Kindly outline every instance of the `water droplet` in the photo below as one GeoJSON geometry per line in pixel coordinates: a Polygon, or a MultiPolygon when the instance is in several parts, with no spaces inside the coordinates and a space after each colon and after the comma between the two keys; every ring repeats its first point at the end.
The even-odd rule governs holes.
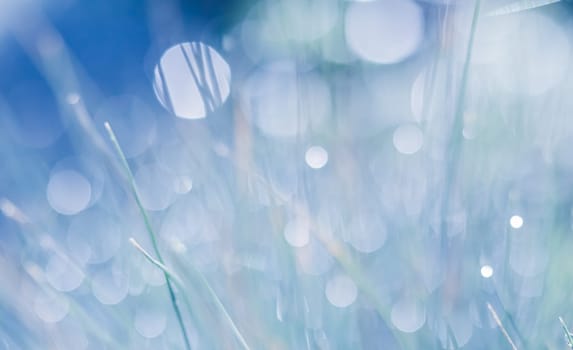
{"type": "Polygon", "coordinates": [[[72,170],[62,170],[52,174],[48,183],[47,190],[47,198],[50,205],[54,210],[61,214],[68,215],[73,215],[79,213],[87,207],[91,198],[91,186],[89,181],[80,173],[72,170]]]}
{"type": "Polygon", "coordinates": [[[489,265],[485,265],[481,267],[480,272],[483,278],[489,278],[493,276],[493,272],[494,272],[493,268],[489,265]]]}
{"type": "Polygon", "coordinates": [[[308,166],[314,169],[319,169],[323,167],[327,164],[328,160],[328,153],[323,147],[319,146],[312,146],[306,151],[305,156],[305,160],[308,166]]]}
{"type": "Polygon", "coordinates": [[[354,215],[350,222],[348,230],[348,235],[346,240],[357,250],[364,253],[371,253],[381,248],[385,243],[387,236],[387,231],[385,226],[380,219],[377,214],[373,212],[363,213],[354,215]]]}
{"type": "Polygon", "coordinates": [[[71,253],[69,253],[83,263],[96,264],[106,262],[116,254],[121,245],[121,240],[122,236],[119,223],[113,219],[110,213],[95,208],[91,208],[87,211],[79,214],[73,218],[68,229],[67,240],[67,244],[71,253]]]}
{"type": "Polygon", "coordinates": [[[68,258],[55,254],[50,257],[45,270],[46,279],[57,291],[68,292],[76,289],[80,286],[84,279],[84,273],[72,262],[68,258]]]}
{"type": "Polygon", "coordinates": [[[357,297],[358,293],[357,287],[352,279],[345,275],[338,275],[328,281],[326,285],[325,292],[327,298],[330,303],[335,306],[340,308],[344,308],[349,306],[354,303],[357,297]]]}
{"type": "Polygon", "coordinates": [[[95,273],[92,279],[92,283],[91,285],[93,294],[100,303],[107,305],[114,305],[119,303],[127,296],[129,287],[129,278],[125,273],[118,269],[107,267],[95,273]]]}
{"type": "Polygon", "coordinates": [[[169,207],[176,199],[175,186],[177,179],[175,175],[154,164],[149,164],[139,168],[135,174],[135,181],[138,185],[139,193],[143,207],[148,210],[157,211],[163,210],[169,207]]]}
{"type": "Polygon", "coordinates": [[[310,229],[308,219],[304,217],[296,217],[288,222],[284,230],[284,235],[285,239],[291,246],[296,247],[303,247],[309,243],[309,231],[310,229]]]}
{"type": "Polygon", "coordinates": [[[420,303],[416,301],[406,299],[402,299],[393,305],[391,312],[391,318],[392,322],[396,328],[403,332],[410,333],[416,332],[418,330],[423,326],[426,320],[426,311],[424,306],[420,303]]]}
{"type": "Polygon", "coordinates": [[[157,337],[163,333],[166,327],[167,320],[166,315],[162,312],[158,310],[153,310],[143,306],[137,309],[135,314],[134,323],[135,328],[139,334],[146,338],[153,338],[157,337]]]}
{"type": "Polygon", "coordinates": [[[357,55],[366,60],[377,63],[388,64],[400,62],[414,53],[422,42],[424,30],[424,19],[422,10],[415,1],[407,0],[385,0],[387,1],[355,2],[350,5],[346,13],[345,25],[346,31],[346,40],[349,46],[357,55]]]}
{"type": "Polygon", "coordinates": [[[393,136],[393,142],[394,146],[400,153],[409,155],[418,152],[422,148],[423,142],[423,134],[417,125],[413,124],[405,124],[395,129],[393,136]]]}
{"type": "Polygon", "coordinates": [[[230,93],[231,70],[227,62],[211,47],[199,42],[178,44],[168,49],[161,58],[154,71],[154,89],[157,97],[164,108],[181,118],[192,119],[204,118],[209,113],[213,111],[225,102],[230,93]]]}
{"type": "Polygon", "coordinates": [[[513,215],[512,217],[511,215],[510,221],[509,221],[512,228],[517,229],[521,228],[522,227],[524,222],[522,217],[518,215],[513,215]]]}

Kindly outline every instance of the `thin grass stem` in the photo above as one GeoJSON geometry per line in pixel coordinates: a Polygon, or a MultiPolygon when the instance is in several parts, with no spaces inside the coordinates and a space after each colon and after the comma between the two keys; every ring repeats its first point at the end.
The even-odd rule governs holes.
{"type": "MultiPolygon", "coordinates": [[[[190,268],[197,277],[199,281],[204,287],[217,308],[229,325],[233,333],[241,345],[245,350],[249,350],[251,349],[244,337],[238,328],[224,305],[220,299],[217,294],[208,281],[201,272],[196,269],[191,265],[186,264],[185,266],[188,271],[190,266],[190,268]]],[[[179,258],[175,257],[174,261],[181,269],[183,266],[183,262],[181,262],[179,258]]]]}
{"type": "MultiPolygon", "coordinates": [[[[120,159],[124,167],[125,172],[128,179],[129,185],[145,224],[146,230],[151,241],[153,249],[158,261],[163,265],[163,260],[160,253],[155,234],[151,226],[149,218],[146,211],[143,206],[140,199],[135,180],[126,158],[109,122],[105,122],[104,124],[109,136],[120,159]]],[[[183,321],[180,309],[178,305],[176,296],[171,282],[171,278],[169,274],[163,270],[171,302],[177,318],[184,340],[185,347],[187,350],[191,350],[191,346],[183,321]]]]}
{"type": "Polygon", "coordinates": [[[500,329],[505,338],[508,342],[513,350],[519,350],[510,336],[506,329],[503,325],[497,313],[493,307],[490,303],[487,303],[488,310],[489,310],[496,323],[500,329]]]}
{"type": "Polygon", "coordinates": [[[562,317],[559,317],[559,320],[565,333],[567,340],[568,346],[571,348],[573,348],[573,335],[569,330],[565,322],[562,317]]]}

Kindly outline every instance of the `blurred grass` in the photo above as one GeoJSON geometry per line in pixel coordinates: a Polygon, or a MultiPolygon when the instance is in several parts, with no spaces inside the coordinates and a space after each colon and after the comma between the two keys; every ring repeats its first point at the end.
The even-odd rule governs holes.
{"type": "MultiPolygon", "coordinates": [[[[390,129],[375,135],[372,142],[336,138],[335,130],[322,130],[324,140],[332,144],[333,177],[305,173],[297,164],[297,192],[290,197],[278,191],[270,168],[283,159],[276,156],[291,152],[299,156],[307,139],[298,136],[295,148],[282,141],[272,142],[253,131],[238,106],[235,111],[235,151],[219,165],[213,160],[200,159],[201,169],[208,176],[209,184],[197,189],[197,196],[208,206],[225,196],[232,197],[231,211],[223,214],[237,216],[230,229],[222,229],[222,248],[214,253],[222,267],[194,266],[194,251],[179,255],[169,250],[159,251],[167,242],[156,236],[152,227],[161,223],[161,214],[146,212],[141,203],[129,165],[110,128],[110,135],[126,173],[130,188],[144,222],[155,256],[146,256],[164,273],[171,302],[187,349],[195,338],[206,348],[234,348],[239,345],[246,349],[253,348],[357,348],[366,341],[359,336],[363,330],[356,330],[359,311],[375,309],[378,316],[372,318],[387,328],[401,349],[449,348],[490,349],[518,348],[529,349],[554,348],[560,338],[557,314],[572,319],[573,268],[568,263],[573,244],[570,235],[570,183],[561,179],[569,174],[566,170],[554,170],[531,155],[530,123],[526,103],[515,97],[496,96],[494,92],[480,90],[471,84],[472,78],[480,79],[480,67],[471,66],[473,39],[478,26],[480,1],[476,1],[468,41],[456,44],[465,48],[460,71],[447,36],[454,26],[454,7],[446,6],[439,38],[441,47],[431,63],[425,86],[423,127],[430,140],[432,123],[441,113],[453,118],[451,130],[438,129],[448,135],[445,161],[388,157],[384,171],[397,173],[395,187],[405,186],[402,177],[409,171],[425,171],[428,178],[446,176],[438,182],[428,180],[429,196],[422,198],[422,214],[385,214],[392,233],[380,253],[361,254],[345,241],[345,227],[325,228],[320,220],[311,220],[312,237],[319,240],[336,262],[331,271],[343,270],[353,279],[360,293],[355,306],[342,311],[330,306],[323,296],[324,278],[302,274],[298,265],[296,251],[284,241],[283,230],[288,217],[300,210],[315,215],[320,201],[338,210],[341,218],[331,217],[332,221],[346,221],[364,206],[361,201],[377,190],[372,179],[382,174],[363,174],[369,171],[360,158],[376,157],[387,150],[390,129]],[[534,216],[544,218],[536,228],[542,236],[549,256],[546,272],[534,279],[541,279],[541,295],[522,298],[520,289],[533,280],[513,273],[509,257],[513,238],[506,221],[515,209],[524,209],[507,198],[524,178],[523,192],[531,186],[540,188],[524,200],[534,216]],[[393,301],[408,292],[427,305],[425,327],[414,333],[405,333],[393,326],[390,315],[393,301]],[[477,316],[466,312],[475,339],[465,346],[458,344],[456,323],[447,317],[458,304],[475,306],[477,316]],[[463,120],[472,107],[482,116],[480,137],[470,141],[462,139],[463,120]],[[467,213],[467,225],[458,236],[452,235],[449,219],[459,206],[467,213]],[[481,281],[478,267],[485,258],[491,259],[496,269],[493,280],[481,281]],[[436,289],[426,288],[423,282],[429,266],[445,276],[436,289]],[[241,254],[252,259],[263,256],[263,268],[244,267],[241,254]],[[447,80],[449,102],[433,100],[442,87],[440,79],[447,80]],[[432,266],[430,241],[440,240],[438,264],[432,266]],[[488,329],[488,311],[495,307],[498,327],[488,329]],[[439,211],[438,230],[441,236],[433,235],[433,210],[439,211]],[[517,170],[524,161],[534,175],[532,180],[517,170]],[[192,320],[188,324],[178,303],[179,296],[192,320]],[[342,201],[323,192],[341,192],[342,201]],[[395,289],[388,280],[398,279],[402,286],[395,289]],[[440,324],[445,324],[445,341],[440,332],[440,324]],[[376,265],[378,259],[392,264],[376,265]],[[235,176],[225,174],[231,168],[235,176]]],[[[80,320],[90,333],[114,349],[124,348],[129,341],[119,342],[90,316],[92,309],[70,296],[71,316],[80,320]]],[[[131,327],[129,316],[113,307],[105,307],[104,311],[122,331],[131,327]]],[[[6,323],[4,316],[19,312],[9,304],[18,290],[0,293],[2,329],[6,323]]],[[[32,326],[26,332],[30,337],[21,342],[32,349],[44,336],[32,326]]],[[[202,141],[191,145],[204,147],[218,137],[204,127],[202,141]]],[[[23,245],[34,246],[39,239],[24,237],[23,245]]],[[[542,104],[553,108],[557,102],[542,104]]]]}

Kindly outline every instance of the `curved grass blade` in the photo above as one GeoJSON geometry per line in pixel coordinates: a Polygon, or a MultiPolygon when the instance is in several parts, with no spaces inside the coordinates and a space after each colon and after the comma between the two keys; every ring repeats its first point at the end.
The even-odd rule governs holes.
{"type": "Polygon", "coordinates": [[[487,307],[495,321],[497,325],[500,329],[505,338],[513,350],[518,350],[518,349],[505,327],[504,327],[502,322],[497,313],[493,307],[490,303],[487,303],[487,307]]]}
{"type": "Polygon", "coordinates": [[[178,257],[174,257],[173,262],[177,265],[180,270],[185,271],[191,270],[193,273],[195,278],[191,278],[189,275],[185,276],[186,279],[191,280],[198,280],[200,283],[206,290],[209,296],[213,301],[220,312],[229,325],[233,333],[241,345],[245,350],[249,350],[251,349],[240,331],[220,299],[208,281],[201,272],[196,269],[191,265],[183,263],[178,257]]]}
{"type": "Polygon", "coordinates": [[[559,317],[559,320],[565,333],[566,341],[567,339],[567,345],[570,346],[568,347],[573,349],[573,333],[570,332],[565,322],[562,317],[559,317]]]}
{"type": "MultiPolygon", "coordinates": [[[[233,332],[237,339],[246,350],[250,350],[249,346],[228,312],[223,304],[207,280],[200,272],[195,269],[192,270],[198,278],[200,283],[204,286],[208,293],[215,303],[215,304],[229,324],[233,332]]],[[[162,263],[153,257],[133,238],[128,239],[131,244],[145,256],[152,264],[161,269],[164,273],[170,277],[173,281],[181,290],[185,290],[186,286],[182,279],[180,278],[162,263]]]]}
{"type": "Polygon", "coordinates": [[[172,279],[177,285],[182,286],[183,284],[180,278],[168,269],[164,264],[153,257],[133,238],[129,238],[129,242],[139,251],[142,253],[147,260],[160,269],[172,279]]]}
{"type": "Polygon", "coordinates": [[[498,8],[488,13],[487,16],[499,16],[512,14],[521,12],[545,6],[560,2],[563,0],[520,0],[522,1],[517,1],[498,8]]]}
{"type": "MultiPolygon", "coordinates": [[[[113,131],[109,122],[105,122],[104,125],[119,157],[123,165],[131,190],[144,221],[145,226],[152,244],[153,249],[158,261],[163,265],[163,260],[160,253],[155,234],[151,226],[147,213],[142,204],[140,198],[134,178],[126,158],[113,131]]],[[[174,291],[170,275],[163,270],[171,302],[177,318],[184,340],[186,350],[191,350],[191,346],[183,321],[180,309],[177,303],[177,298],[174,291]]]]}

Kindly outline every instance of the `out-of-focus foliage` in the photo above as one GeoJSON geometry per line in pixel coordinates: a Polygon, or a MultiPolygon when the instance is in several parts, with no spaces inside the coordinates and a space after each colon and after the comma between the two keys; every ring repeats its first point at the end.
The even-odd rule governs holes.
{"type": "Polygon", "coordinates": [[[433,0],[275,0],[243,1],[123,0],[119,1],[48,0],[0,1],[0,349],[185,349],[172,299],[181,311],[183,328],[192,349],[565,349],[571,334],[561,323],[573,323],[573,187],[572,56],[571,7],[566,3],[433,0]],[[111,124],[134,177],[139,204],[103,124],[111,124]],[[158,243],[156,252],[138,205],[144,210],[158,243]]]}

